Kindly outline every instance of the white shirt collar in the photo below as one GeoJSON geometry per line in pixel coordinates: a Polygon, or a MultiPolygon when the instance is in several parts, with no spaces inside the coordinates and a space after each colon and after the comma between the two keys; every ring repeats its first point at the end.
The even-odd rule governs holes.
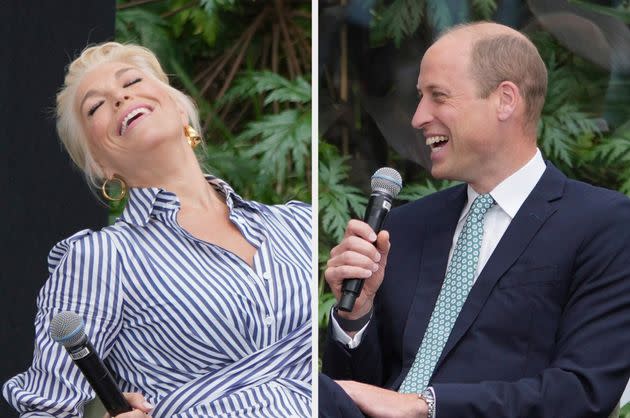
{"type": "MultiPolygon", "coordinates": [[[[516,214],[539,180],[542,176],[546,168],[543,158],[538,148],[533,158],[522,167],[495,187],[490,193],[498,206],[512,219],[516,214]]],[[[460,217],[460,220],[464,218],[468,212],[474,200],[479,195],[469,184],[467,190],[468,200],[460,217]]]]}

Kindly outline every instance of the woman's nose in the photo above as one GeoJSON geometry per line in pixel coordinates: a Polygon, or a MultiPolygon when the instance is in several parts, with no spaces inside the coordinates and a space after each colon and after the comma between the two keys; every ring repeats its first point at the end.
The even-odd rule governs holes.
{"type": "Polygon", "coordinates": [[[121,106],[125,101],[129,100],[130,96],[127,94],[123,94],[125,95],[118,96],[115,102],[115,107],[117,108],[121,106]]]}

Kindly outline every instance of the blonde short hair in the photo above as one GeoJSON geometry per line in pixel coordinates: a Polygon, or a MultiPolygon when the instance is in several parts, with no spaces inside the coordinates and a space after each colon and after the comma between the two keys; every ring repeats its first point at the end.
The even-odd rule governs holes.
{"type": "Polygon", "coordinates": [[[158,60],[154,53],[145,47],[129,44],[125,45],[115,42],[108,42],[88,47],[68,66],[63,85],[57,95],[57,106],[56,110],[57,124],[57,131],[62,143],[73,161],[84,173],[89,184],[99,187],[104,177],[102,170],[95,161],[90,149],[86,135],[81,126],[79,115],[74,106],[77,89],[83,76],[98,65],[110,62],[120,62],[132,65],[140,69],[160,82],[174,101],[181,106],[187,115],[190,125],[199,132],[201,131],[197,107],[190,97],[169,85],[169,81],[158,60]]]}

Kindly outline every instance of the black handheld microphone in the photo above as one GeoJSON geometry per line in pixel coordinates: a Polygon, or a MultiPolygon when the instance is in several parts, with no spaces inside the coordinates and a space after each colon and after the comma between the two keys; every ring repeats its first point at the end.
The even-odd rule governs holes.
{"type": "Polygon", "coordinates": [[[52,339],[64,346],[72,359],[82,372],[108,412],[113,417],[124,412],[130,412],[132,409],[121,392],[109,371],[96,352],[84,331],[84,324],[82,318],[73,312],[65,311],[58,314],[51,320],[49,331],[52,339]]]}
{"type": "MultiPolygon", "coordinates": [[[[372,192],[370,196],[364,217],[364,221],[378,234],[382,227],[384,221],[391,208],[391,204],[402,188],[402,180],[400,174],[394,169],[388,167],[384,167],[377,170],[372,177],[371,182],[372,192]]],[[[339,310],[348,312],[352,311],[357,297],[360,295],[363,285],[364,279],[344,279],[342,286],[342,296],[337,306],[339,310]]]]}

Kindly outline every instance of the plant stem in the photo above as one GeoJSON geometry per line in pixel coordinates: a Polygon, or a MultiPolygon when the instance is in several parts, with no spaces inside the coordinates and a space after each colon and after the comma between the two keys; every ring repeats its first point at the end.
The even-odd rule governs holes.
{"type": "Polygon", "coordinates": [[[129,3],[123,4],[116,7],[117,10],[123,10],[129,8],[135,7],[140,5],[152,3],[156,3],[165,0],[137,0],[129,3]]]}
{"type": "Polygon", "coordinates": [[[282,0],[275,0],[275,9],[278,19],[283,37],[284,41],[285,49],[287,57],[288,68],[290,79],[294,79],[297,75],[301,75],[301,71],[299,65],[294,48],[289,35],[285,20],[284,11],[282,0]]]}
{"type": "Polygon", "coordinates": [[[174,10],[166,12],[161,15],[162,18],[165,18],[170,17],[177,14],[178,13],[187,9],[192,8],[198,5],[198,0],[193,0],[188,3],[174,10]]]}

